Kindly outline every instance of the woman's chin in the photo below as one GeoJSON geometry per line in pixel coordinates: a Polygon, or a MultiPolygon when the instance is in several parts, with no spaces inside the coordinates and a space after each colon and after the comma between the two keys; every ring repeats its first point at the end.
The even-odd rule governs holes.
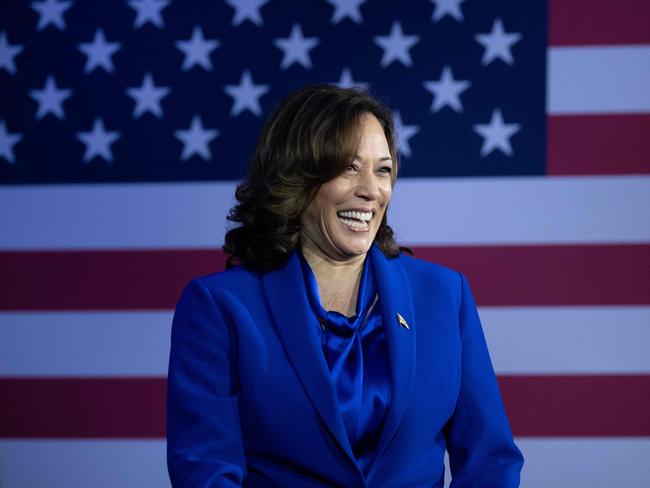
{"type": "Polygon", "coordinates": [[[365,255],[370,249],[372,242],[368,233],[364,235],[353,238],[347,237],[334,244],[340,250],[342,255],[354,257],[353,256],[365,255]]]}

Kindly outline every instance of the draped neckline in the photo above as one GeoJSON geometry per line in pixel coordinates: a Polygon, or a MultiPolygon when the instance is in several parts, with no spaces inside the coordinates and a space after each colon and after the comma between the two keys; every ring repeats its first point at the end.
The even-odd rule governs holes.
{"type": "Polygon", "coordinates": [[[330,378],[335,388],[337,407],[342,417],[346,432],[358,464],[365,473],[369,469],[376,450],[390,401],[391,391],[388,353],[380,306],[377,283],[371,260],[368,255],[364,261],[357,297],[356,313],[349,317],[339,312],[325,310],[321,303],[317,282],[314,273],[304,256],[298,251],[310,306],[320,324],[320,342],[330,373],[330,378]]]}

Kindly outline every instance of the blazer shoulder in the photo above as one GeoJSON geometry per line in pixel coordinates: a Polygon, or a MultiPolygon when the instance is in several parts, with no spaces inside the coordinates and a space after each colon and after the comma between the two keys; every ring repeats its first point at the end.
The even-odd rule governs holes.
{"type": "Polygon", "coordinates": [[[434,279],[446,282],[456,282],[460,279],[461,273],[451,268],[403,253],[402,252],[398,258],[408,275],[414,277],[434,279]]]}
{"type": "Polygon", "coordinates": [[[241,297],[248,295],[260,286],[260,275],[251,271],[243,266],[236,266],[225,270],[203,275],[193,278],[187,286],[188,287],[195,283],[199,284],[203,287],[215,298],[228,294],[241,297]]]}
{"type": "Polygon", "coordinates": [[[432,303],[443,304],[447,307],[457,311],[462,307],[464,291],[467,287],[466,280],[463,274],[453,269],[408,255],[401,254],[398,258],[407,277],[413,297],[414,303],[432,303]]]}

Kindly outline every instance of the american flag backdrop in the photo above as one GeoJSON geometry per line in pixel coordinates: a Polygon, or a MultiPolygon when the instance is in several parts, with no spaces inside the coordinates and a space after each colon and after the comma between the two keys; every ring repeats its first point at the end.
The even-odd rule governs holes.
{"type": "Polygon", "coordinates": [[[472,284],[512,428],[526,459],[522,487],[650,487],[650,43],[650,3],[646,0],[405,0],[95,0],[9,1],[0,2],[0,485],[4,487],[169,486],[165,465],[165,382],[173,308],[185,283],[192,277],[223,269],[224,254],[220,251],[236,182],[243,177],[264,118],[289,91],[306,84],[324,82],[367,88],[394,109],[402,165],[389,215],[399,243],[413,248],[417,256],[463,271],[472,284]]]}

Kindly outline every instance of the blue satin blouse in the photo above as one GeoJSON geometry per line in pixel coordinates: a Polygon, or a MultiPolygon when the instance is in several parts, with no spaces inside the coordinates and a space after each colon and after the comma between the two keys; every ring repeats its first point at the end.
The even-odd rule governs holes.
{"type": "Polygon", "coordinates": [[[349,441],[360,469],[366,474],[374,456],[390,401],[390,374],[388,353],[380,306],[378,302],[378,291],[370,258],[365,260],[357,298],[356,313],[352,318],[335,311],[327,311],[322,307],[316,279],[306,259],[299,253],[310,305],[321,326],[315,333],[319,333],[324,354],[337,395],[337,404],[342,417],[349,441]]]}

